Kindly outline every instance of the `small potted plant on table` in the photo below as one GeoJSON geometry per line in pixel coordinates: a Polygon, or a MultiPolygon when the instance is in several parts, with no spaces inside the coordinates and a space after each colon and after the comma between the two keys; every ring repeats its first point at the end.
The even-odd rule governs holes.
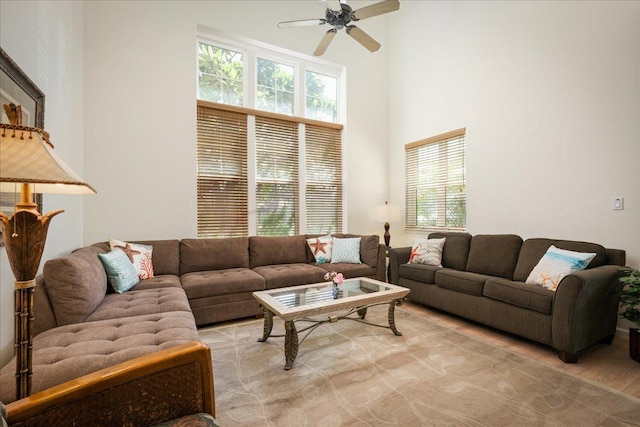
{"type": "Polygon", "coordinates": [[[625,274],[619,280],[624,284],[620,294],[620,300],[621,308],[620,317],[624,318],[632,322],[635,327],[630,327],[629,332],[629,349],[631,358],[640,363],[640,271],[636,269],[625,267],[620,270],[625,274]]]}

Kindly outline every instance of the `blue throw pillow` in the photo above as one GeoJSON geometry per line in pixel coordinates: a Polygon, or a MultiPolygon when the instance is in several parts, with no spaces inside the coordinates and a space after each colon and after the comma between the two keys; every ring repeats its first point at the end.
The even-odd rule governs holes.
{"type": "Polygon", "coordinates": [[[331,263],[346,263],[361,264],[360,257],[360,247],[361,238],[333,238],[333,245],[331,263]]]}
{"type": "Polygon", "coordinates": [[[109,283],[116,293],[124,293],[140,282],[135,268],[123,250],[119,249],[115,249],[107,253],[98,255],[105,268],[109,283]]]}
{"type": "Polygon", "coordinates": [[[536,285],[555,291],[561,280],[566,276],[572,273],[584,270],[596,255],[595,253],[583,253],[560,249],[552,245],[543,256],[527,278],[526,283],[536,285]]]}

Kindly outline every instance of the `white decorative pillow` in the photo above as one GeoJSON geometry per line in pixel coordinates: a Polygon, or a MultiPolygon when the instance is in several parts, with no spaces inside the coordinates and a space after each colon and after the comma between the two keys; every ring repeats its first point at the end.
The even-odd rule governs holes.
{"type": "Polygon", "coordinates": [[[333,239],[331,235],[326,235],[313,238],[306,239],[307,243],[313,254],[316,261],[316,265],[330,262],[332,257],[333,239]]]}
{"type": "Polygon", "coordinates": [[[578,271],[584,270],[596,255],[595,253],[583,253],[560,249],[552,245],[531,272],[526,281],[527,284],[534,284],[555,291],[559,283],[565,276],[578,271]]]}
{"type": "Polygon", "coordinates": [[[154,273],[152,261],[152,252],[153,246],[130,243],[110,238],[109,243],[112,250],[117,248],[123,250],[133,265],[137,273],[140,280],[149,279],[154,277],[154,273]]]}
{"type": "Polygon", "coordinates": [[[442,238],[438,239],[426,239],[414,241],[411,252],[409,263],[421,264],[439,267],[442,267],[442,253],[446,238],[442,238]]]}
{"type": "Polygon", "coordinates": [[[360,247],[361,237],[355,238],[333,238],[333,249],[331,263],[346,263],[361,264],[360,257],[360,247]]]}

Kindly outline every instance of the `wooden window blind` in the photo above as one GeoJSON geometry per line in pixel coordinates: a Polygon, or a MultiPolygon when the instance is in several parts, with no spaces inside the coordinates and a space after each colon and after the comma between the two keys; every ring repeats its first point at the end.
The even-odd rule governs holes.
{"type": "Polygon", "coordinates": [[[340,129],[329,129],[319,126],[309,124],[305,126],[306,192],[305,198],[306,204],[306,232],[319,234],[339,232],[342,230],[342,154],[341,133],[340,129]]]}
{"type": "Polygon", "coordinates": [[[267,117],[257,117],[255,121],[256,147],[256,195],[257,217],[257,235],[270,236],[295,235],[299,233],[299,222],[298,207],[299,203],[298,138],[298,123],[267,117]]]}
{"type": "Polygon", "coordinates": [[[457,130],[405,145],[406,171],[406,229],[461,230],[466,230],[466,217],[465,140],[466,128],[457,130]]]}
{"type": "Polygon", "coordinates": [[[342,231],[343,204],[342,171],[342,125],[198,100],[197,137],[198,237],[224,237],[258,235],[294,235],[302,233],[325,233],[342,231]],[[300,218],[307,218],[302,224],[300,218]]]}
{"type": "Polygon", "coordinates": [[[247,115],[200,105],[197,110],[197,198],[198,233],[199,237],[235,237],[248,235],[248,203],[247,192],[248,188],[247,167],[247,115]]]}

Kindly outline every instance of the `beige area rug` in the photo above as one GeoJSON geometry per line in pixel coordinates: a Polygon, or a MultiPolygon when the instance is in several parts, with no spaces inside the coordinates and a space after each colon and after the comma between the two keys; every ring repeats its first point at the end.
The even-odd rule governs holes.
{"type": "MultiPolygon", "coordinates": [[[[398,309],[395,322],[403,336],[396,336],[389,330],[346,320],[320,326],[301,345],[292,370],[284,371],[283,338],[271,338],[265,343],[256,342],[262,336],[262,320],[254,320],[201,329],[200,338],[212,347],[217,419],[222,426],[448,426],[581,426],[596,425],[605,426],[640,425],[640,400],[609,388],[584,380],[398,309]]],[[[367,320],[385,324],[387,313],[385,305],[368,309],[367,320]]],[[[275,318],[274,334],[284,332],[283,321],[275,318]]]]}

